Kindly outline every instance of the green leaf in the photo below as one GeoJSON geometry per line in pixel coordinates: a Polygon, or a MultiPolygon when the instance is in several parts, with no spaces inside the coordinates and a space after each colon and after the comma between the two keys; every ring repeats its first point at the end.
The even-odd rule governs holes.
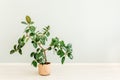
{"type": "Polygon", "coordinates": [[[25,37],[23,35],[23,37],[18,39],[18,44],[23,47],[25,43],[24,44],[25,37]]]}
{"type": "Polygon", "coordinates": [[[33,44],[34,48],[37,48],[37,43],[34,42],[33,44]]]}
{"type": "Polygon", "coordinates": [[[54,48],[59,46],[59,40],[56,36],[56,38],[52,38],[52,42],[51,42],[50,46],[54,46],[54,48]]]}
{"type": "Polygon", "coordinates": [[[22,48],[25,44],[25,36],[23,36],[23,37],[18,39],[18,45],[17,49],[18,49],[22,48]]]}
{"type": "Polygon", "coordinates": [[[14,50],[17,50],[17,45],[14,45],[14,50]]]}
{"type": "Polygon", "coordinates": [[[62,47],[62,49],[66,52],[67,52],[67,48],[66,47],[62,47]]]}
{"type": "Polygon", "coordinates": [[[21,23],[26,25],[28,24],[24,21],[21,22],[21,23]]]}
{"type": "Polygon", "coordinates": [[[17,49],[20,49],[22,47],[19,45],[18,44],[17,49]]]}
{"type": "Polygon", "coordinates": [[[51,42],[50,45],[51,46],[55,45],[54,44],[55,40],[53,37],[51,42]]]}
{"type": "Polygon", "coordinates": [[[58,50],[57,55],[61,56],[60,57],[64,56],[64,54],[63,50],[58,50]]]}
{"type": "Polygon", "coordinates": [[[42,58],[42,57],[36,61],[39,63],[42,64],[46,63],[45,62],[44,58],[42,58]]]}
{"type": "Polygon", "coordinates": [[[26,29],[25,32],[28,33],[29,31],[29,29],[26,29]]]}
{"type": "Polygon", "coordinates": [[[73,59],[73,55],[70,53],[68,53],[68,57],[71,59],[73,59]]]}
{"type": "Polygon", "coordinates": [[[29,55],[32,57],[34,56],[35,52],[33,52],[29,55]]]}
{"type": "Polygon", "coordinates": [[[43,39],[41,42],[42,45],[45,45],[45,41],[43,39]]]}
{"type": "Polygon", "coordinates": [[[38,56],[43,56],[43,52],[42,51],[38,53],[40,55],[38,56]]]}
{"type": "Polygon", "coordinates": [[[53,48],[49,47],[48,50],[51,50],[53,48]]]}
{"type": "Polygon", "coordinates": [[[21,42],[21,38],[19,38],[18,41],[19,45],[21,42]]]}
{"type": "Polygon", "coordinates": [[[14,50],[12,50],[11,49],[10,54],[12,54],[16,51],[14,50]]]}
{"type": "Polygon", "coordinates": [[[62,57],[66,54],[62,51],[60,55],[60,57],[62,57]]]}
{"type": "Polygon", "coordinates": [[[22,54],[22,50],[20,49],[18,50],[19,54],[23,55],[22,54]]]}
{"type": "Polygon", "coordinates": [[[61,62],[63,64],[65,60],[65,57],[62,57],[61,62]]]}
{"type": "Polygon", "coordinates": [[[38,53],[40,58],[41,58],[45,59],[44,50],[41,49],[39,53],[38,53]]]}
{"type": "Polygon", "coordinates": [[[35,41],[37,42],[40,41],[40,37],[36,35],[35,41]]]}
{"type": "Polygon", "coordinates": [[[23,42],[18,45],[19,47],[20,48],[21,48],[26,44],[23,42]]]}
{"type": "Polygon", "coordinates": [[[23,37],[21,39],[22,42],[24,42],[26,37],[25,36],[24,34],[23,37]]]}
{"type": "Polygon", "coordinates": [[[67,48],[72,48],[72,44],[68,43],[70,44],[67,44],[67,48]]]}
{"type": "Polygon", "coordinates": [[[50,36],[50,32],[47,32],[46,35],[47,37],[50,36]]]}
{"type": "Polygon", "coordinates": [[[22,48],[25,44],[26,43],[20,43],[17,48],[18,49],[22,48]]]}
{"type": "Polygon", "coordinates": [[[39,52],[40,50],[40,48],[36,48],[38,49],[35,51],[39,52]]]}
{"type": "Polygon", "coordinates": [[[66,46],[65,45],[64,41],[60,41],[60,46],[62,47],[66,46]]]}
{"type": "Polygon", "coordinates": [[[43,59],[41,58],[37,60],[38,63],[42,63],[43,59]]]}
{"type": "Polygon", "coordinates": [[[40,43],[43,45],[45,45],[45,37],[41,37],[40,39],[40,43]]]}
{"type": "Polygon", "coordinates": [[[57,55],[60,55],[61,54],[61,50],[58,50],[57,55]]]}
{"type": "Polygon", "coordinates": [[[28,24],[29,23],[30,25],[31,21],[31,18],[28,16],[26,16],[26,20],[28,24]]]}
{"type": "Polygon", "coordinates": [[[41,52],[44,52],[44,49],[41,49],[41,52]]]}
{"type": "Polygon", "coordinates": [[[31,32],[35,32],[36,28],[34,26],[30,26],[30,30],[31,32]]]}
{"type": "Polygon", "coordinates": [[[72,53],[72,48],[67,48],[67,53],[72,53]]]}
{"type": "Polygon", "coordinates": [[[50,28],[49,24],[46,28],[49,30],[50,28]]]}
{"type": "Polygon", "coordinates": [[[39,59],[41,60],[40,64],[45,64],[45,59],[46,58],[42,57],[39,59]]]}
{"type": "Polygon", "coordinates": [[[45,31],[48,29],[44,28],[42,29],[45,31]]]}
{"type": "Polygon", "coordinates": [[[44,35],[44,40],[47,41],[47,37],[45,36],[44,35]]]}
{"type": "Polygon", "coordinates": [[[34,53],[34,57],[37,61],[39,59],[40,55],[36,53],[35,55],[34,53]]]}
{"type": "Polygon", "coordinates": [[[34,24],[33,20],[32,22],[31,20],[30,24],[34,24]]]}
{"type": "Polygon", "coordinates": [[[57,37],[55,38],[54,47],[58,47],[59,43],[59,39],[57,37]]]}
{"type": "Polygon", "coordinates": [[[34,36],[36,34],[32,32],[31,34],[30,32],[30,36],[34,36]]]}
{"type": "Polygon", "coordinates": [[[37,67],[37,63],[34,59],[32,62],[32,65],[35,67],[37,67]]]}

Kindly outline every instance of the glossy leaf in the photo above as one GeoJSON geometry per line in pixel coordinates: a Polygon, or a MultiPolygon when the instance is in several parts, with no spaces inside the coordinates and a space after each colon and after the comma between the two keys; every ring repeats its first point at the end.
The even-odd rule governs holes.
{"type": "Polygon", "coordinates": [[[65,57],[62,57],[61,62],[63,64],[65,60],[65,57]]]}
{"type": "Polygon", "coordinates": [[[68,57],[71,59],[73,59],[73,55],[70,53],[68,53],[68,57]]]}
{"type": "Polygon", "coordinates": [[[35,67],[37,67],[37,63],[34,59],[32,62],[32,65],[35,67]]]}
{"type": "Polygon", "coordinates": [[[36,34],[32,32],[31,34],[30,32],[30,36],[34,36],[36,34]]]}
{"type": "Polygon", "coordinates": [[[22,50],[20,49],[18,50],[19,54],[23,55],[22,54],[22,50]]]}
{"type": "Polygon", "coordinates": [[[37,61],[39,59],[40,55],[36,53],[35,55],[34,53],[34,57],[37,61]]]}
{"type": "Polygon", "coordinates": [[[25,32],[28,33],[29,31],[29,29],[26,29],[25,32]]]}
{"type": "Polygon", "coordinates": [[[36,48],[38,49],[35,51],[39,52],[40,50],[40,48],[36,48]]]}
{"type": "Polygon", "coordinates": [[[63,50],[58,50],[57,55],[61,56],[60,57],[64,56],[64,54],[63,50]]]}
{"type": "Polygon", "coordinates": [[[30,25],[31,21],[31,18],[28,16],[26,16],[26,20],[28,24],[29,23],[30,25]]]}
{"type": "Polygon", "coordinates": [[[49,47],[48,50],[51,50],[53,48],[49,47]]]}
{"type": "Polygon", "coordinates": [[[12,54],[16,51],[14,50],[12,50],[11,49],[10,54],[12,54]]]}
{"type": "Polygon", "coordinates": [[[34,24],[33,20],[32,22],[31,20],[30,24],[34,24]]]}
{"type": "Polygon", "coordinates": [[[24,34],[23,37],[21,39],[22,42],[24,42],[26,37],[25,36],[24,34]]]}
{"type": "Polygon", "coordinates": [[[30,30],[31,32],[35,32],[36,28],[34,26],[30,26],[30,30]]]}
{"type": "Polygon", "coordinates": [[[50,36],[50,33],[48,32],[46,33],[47,37],[50,36]]]}
{"type": "Polygon", "coordinates": [[[29,55],[32,57],[34,56],[35,52],[33,52],[29,55]]]}
{"type": "Polygon", "coordinates": [[[62,47],[66,46],[65,45],[64,41],[60,41],[60,46],[62,47]]]}
{"type": "Polygon", "coordinates": [[[72,44],[68,43],[70,44],[67,44],[67,48],[72,48],[72,44]]]}
{"type": "Polygon", "coordinates": [[[17,50],[17,45],[14,45],[14,50],[17,50]]]}
{"type": "Polygon", "coordinates": [[[34,42],[33,44],[34,48],[37,48],[37,43],[34,42]]]}
{"type": "Polygon", "coordinates": [[[21,22],[21,23],[26,25],[28,24],[24,21],[21,22]]]}
{"type": "Polygon", "coordinates": [[[19,38],[18,41],[19,45],[21,42],[21,38],[19,38]]]}
{"type": "Polygon", "coordinates": [[[42,63],[43,59],[41,58],[37,60],[38,63],[42,63]]]}
{"type": "Polygon", "coordinates": [[[35,41],[37,42],[40,41],[40,37],[36,35],[35,41]]]}

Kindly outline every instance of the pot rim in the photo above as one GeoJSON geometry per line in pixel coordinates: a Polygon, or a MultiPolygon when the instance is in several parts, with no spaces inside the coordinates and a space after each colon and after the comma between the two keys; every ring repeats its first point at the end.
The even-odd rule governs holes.
{"type": "Polygon", "coordinates": [[[39,63],[39,65],[47,65],[51,64],[51,62],[47,62],[43,64],[39,63]]]}

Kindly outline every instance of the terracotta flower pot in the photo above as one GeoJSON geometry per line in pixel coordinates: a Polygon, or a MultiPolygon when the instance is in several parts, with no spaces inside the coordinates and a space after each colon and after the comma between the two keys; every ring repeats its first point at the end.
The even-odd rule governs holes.
{"type": "Polygon", "coordinates": [[[45,76],[50,75],[50,62],[48,62],[44,64],[39,64],[38,66],[38,70],[40,75],[45,76]]]}

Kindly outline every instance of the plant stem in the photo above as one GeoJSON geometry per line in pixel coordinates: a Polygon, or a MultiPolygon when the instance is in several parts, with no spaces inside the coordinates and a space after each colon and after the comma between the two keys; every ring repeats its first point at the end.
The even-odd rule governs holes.
{"type": "Polygon", "coordinates": [[[46,51],[44,50],[45,62],[46,63],[47,62],[46,51]]]}
{"type": "Polygon", "coordinates": [[[44,51],[45,49],[40,45],[42,44],[38,43],[39,47],[43,49],[44,51]]]}
{"type": "Polygon", "coordinates": [[[47,62],[46,51],[48,49],[44,49],[41,45],[42,44],[38,43],[39,47],[43,49],[44,50],[45,62],[46,63],[47,62]]]}

